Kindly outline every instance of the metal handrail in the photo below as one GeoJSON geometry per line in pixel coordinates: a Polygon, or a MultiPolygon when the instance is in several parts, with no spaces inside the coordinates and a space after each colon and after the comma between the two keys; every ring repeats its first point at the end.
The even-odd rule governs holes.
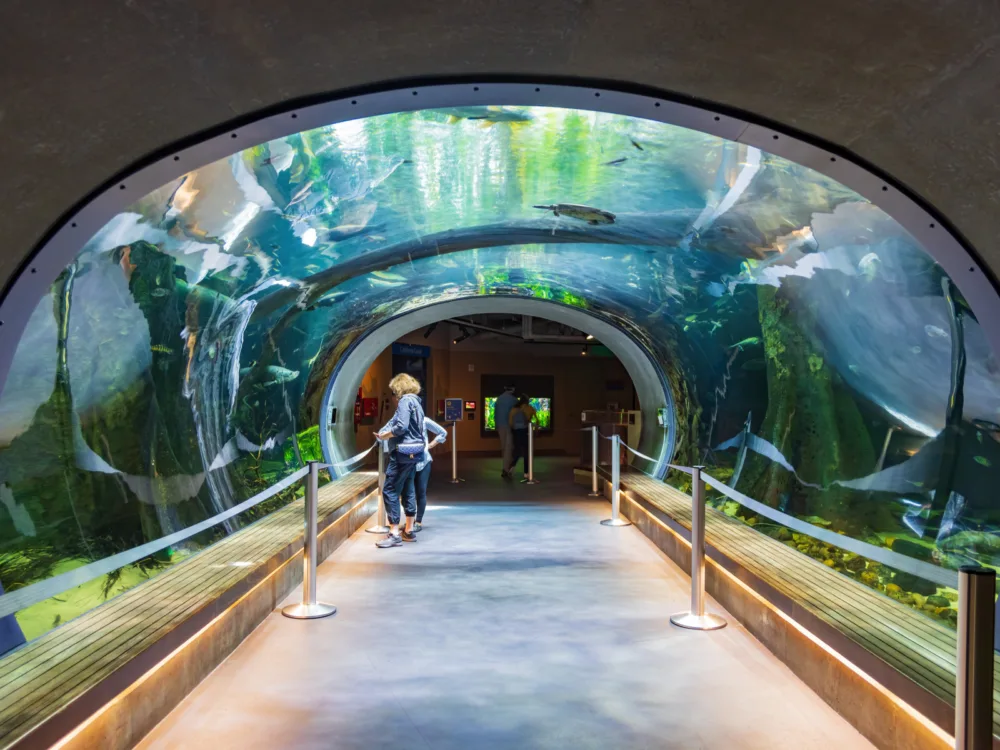
{"type": "MultiPolygon", "coordinates": [[[[204,531],[254,507],[271,498],[303,478],[309,473],[309,465],[294,472],[277,483],[244,501],[207,519],[168,535],[38,582],[0,595],[0,617],[6,616],[48,599],[142,559],[204,531]]],[[[344,461],[333,464],[319,464],[318,468],[335,468],[355,463],[365,457],[373,448],[369,449],[344,461]]]]}
{"type": "MultiPolygon", "coordinates": [[[[798,532],[820,540],[828,544],[876,561],[887,566],[925,579],[943,586],[957,588],[958,572],[906,556],[888,549],[833,532],[802,520],[764,504],[737,491],[703,471],[701,476],[705,483],[730,499],[770,519],[798,532]]],[[[668,467],[690,474],[694,471],[691,467],[668,464],[668,467]]]]}
{"type": "Polygon", "coordinates": [[[670,468],[693,475],[691,536],[692,556],[692,611],[672,616],[671,622],[682,627],[703,630],[716,629],[725,625],[723,618],[704,613],[704,546],[705,516],[704,485],[708,484],[728,498],[788,527],[841,548],[875,560],[890,567],[948,586],[954,586],[959,592],[958,622],[956,643],[957,661],[955,713],[955,747],[959,750],[987,750],[992,747],[996,573],[994,569],[978,566],[964,566],[957,572],[937,567],[864,542],[834,533],[769,507],[740,493],[705,473],[702,467],[691,467],[669,464],[670,468]]]}

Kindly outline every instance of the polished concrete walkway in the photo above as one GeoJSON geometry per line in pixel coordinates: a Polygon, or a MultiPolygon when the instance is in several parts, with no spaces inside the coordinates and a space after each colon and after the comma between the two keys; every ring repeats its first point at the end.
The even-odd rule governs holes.
{"type": "Polygon", "coordinates": [[[493,461],[469,461],[461,469],[470,482],[453,487],[440,475],[432,480],[432,506],[418,543],[387,550],[375,549],[373,535],[359,532],[320,568],[320,598],[340,607],[337,617],[310,622],[292,621],[275,613],[146,739],[143,748],[423,748],[469,750],[476,748],[649,748],[851,749],[872,747],[737,624],[710,634],[672,628],[667,616],[687,607],[689,579],[633,528],[610,529],[597,524],[609,511],[608,503],[586,499],[584,490],[569,483],[572,462],[540,460],[538,486],[504,485],[494,475],[493,461]]]}

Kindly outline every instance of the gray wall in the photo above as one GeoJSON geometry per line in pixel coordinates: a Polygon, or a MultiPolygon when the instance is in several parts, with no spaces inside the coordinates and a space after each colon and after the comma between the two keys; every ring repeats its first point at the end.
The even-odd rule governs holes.
{"type": "Polygon", "coordinates": [[[607,78],[652,85],[751,111],[848,147],[896,177],[937,206],[964,232],[995,270],[1000,267],[1000,25],[1000,7],[993,3],[896,0],[843,0],[825,4],[778,0],[745,0],[739,3],[664,3],[659,0],[576,0],[426,3],[375,0],[360,2],[245,0],[235,3],[170,0],[51,0],[45,3],[7,0],[0,27],[0,279],[3,283],[60,214],[119,170],[158,147],[235,117],[291,98],[406,76],[487,73],[551,74],[607,78]]]}

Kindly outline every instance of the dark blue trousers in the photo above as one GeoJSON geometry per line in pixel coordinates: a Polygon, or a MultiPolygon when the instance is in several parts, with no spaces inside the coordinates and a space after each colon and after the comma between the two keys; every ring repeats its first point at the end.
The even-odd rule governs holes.
{"type": "Polygon", "coordinates": [[[421,523],[425,512],[427,503],[427,488],[431,472],[432,462],[428,461],[423,468],[417,472],[415,482],[416,502],[417,506],[416,521],[421,523]]]}
{"type": "Polygon", "coordinates": [[[386,471],[383,491],[386,513],[389,523],[394,526],[400,522],[400,501],[402,501],[406,518],[415,517],[417,512],[415,491],[416,457],[411,459],[401,456],[394,450],[390,455],[386,471]]]}

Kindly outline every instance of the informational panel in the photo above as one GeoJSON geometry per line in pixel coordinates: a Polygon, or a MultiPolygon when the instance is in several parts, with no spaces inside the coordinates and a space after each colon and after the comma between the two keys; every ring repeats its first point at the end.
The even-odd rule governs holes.
{"type": "Polygon", "coordinates": [[[444,410],[445,415],[444,418],[446,422],[456,422],[462,420],[463,410],[463,399],[459,398],[446,398],[444,410]]]}
{"type": "Polygon", "coordinates": [[[392,346],[392,376],[402,373],[408,374],[416,378],[420,385],[421,389],[420,397],[423,408],[426,414],[428,404],[427,399],[428,365],[431,351],[430,347],[396,342],[392,346]]]}

